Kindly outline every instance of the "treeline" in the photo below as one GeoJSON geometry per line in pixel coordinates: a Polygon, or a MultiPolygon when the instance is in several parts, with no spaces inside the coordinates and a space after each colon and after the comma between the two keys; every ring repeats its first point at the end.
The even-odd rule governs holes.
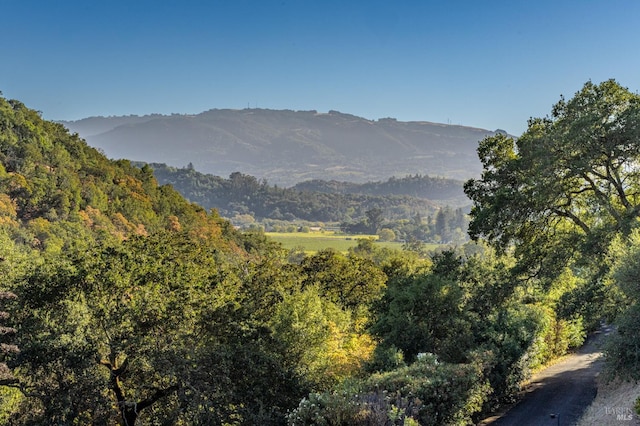
{"type": "Polygon", "coordinates": [[[280,188],[251,176],[236,172],[227,179],[197,172],[192,167],[176,168],[160,164],[150,164],[158,181],[163,184],[170,184],[188,199],[207,208],[214,208],[224,217],[241,227],[260,226],[271,232],[290,228],[290,223],[298,221],[339,223],[343,231],[356,234],[378,234],[383,228],[393,232],[391,239],[403,241],[458,243],[467,241],[466,230],[468,218],[463,208],[442,207],[432,200],[439,197],[452,196],[461,191],[460,183],[452,180],[416,175],[400,179],[392,178],[387,181],[362,184],[331,181],[310,181],[297,185],[293,188],[280,188]]]}
{"type": "Polygon", "coordinates": [[[259,221],[266,219],[294,221],[298,220],[324,222],[339,222],[357,220],[364,218],[367,210],[382,209],[389,220],[406,219],[417,213],[424,215],[435,213],[438,206],[433,200],[438,192],[433,190],[434,197],[429,196],[430,191],[422,191],[420,196],[412,195],[414,186],[437,186],[437,182],[446,182],[455,188],[454,182],[458,184],[457,189],[461,193],[460,184],[454,181],[424,177],[408,177],[404,179],[391,179],[385,184],[341,184],[341,188],[350,190],[340,191],[329,191],[316,181],[290,188],[283,188],[270,185],[264,180],[237,172],[230,175],[228,179],[212,175],[199,173],[191,167],[179,168],[170,167],[163,164],[150,164],[158,181],[162,184],[170,184],[186,198],[208,209],[216,208],[222,216],[231,218],[238,215],[249,214],[259,221]],[[375,185],[380,185],[381,191],[371,190],[375,185]]]}
{"type": "Polygon", "coordinates": [[[409,219],[387,220],[382,209],[375,208],[365,211],[365,219],[355,222],[342,222],[339,229],[349,234],[377,234],[384,240],[392,241],[397,240],[410,243],[414,242],[419,243],[423,242],[449,244],[462,244],[469,240],[466,230],[469,223],[468,215],[461,208],[453,209],[447,206],[438,210],[433,216],[424,217],[418,213],[409,219]]]}
{"type": "Polygon", "coordinates": [[[506,403],[512,403],[529,371],[581,344],[588,331],[623,312],[618,335],[609,345],[607,354],[612,371],[638,379],[638,246],[637,166],[640,154],[640,98],[610,81],[597,86],[588,82],[574,100],[559,102],[551,118],[531,120],[529,128],[517,141],[500,134],[483,140],[478,150],[486,170],[480,179],[468,181],[464,188],[474,202],[470,230],[477,241],[424,257],[412,250],[392,251],[364,239],[345,255],[328,249],[309,256],[298,251],[287,252],[258,232],[237,233],[228,221],[182,199],[170,186],[158,186],[149,167],[138,169],[125,161],[111,162],[59,126],[45,121],[18,102],[0,99],[0,324],[0,423],[19,425],[125,424],[278,425],[469,425],[506,403]],[[583,135],[597,133],[588,147],[583,135]]]}
{"type": "Polygon", "coordinates": [[[2,99],[0,105],[0,203],[0,224],[6,226],[13,238],[31,247],[53,252],[70,249],[75,245],[85,246],[108,235],[122,238],[131,234],[145,235],[164,230],[181,230],[196,236],[225,236],[235,238],[226,221],[195,204],[187,202],[180,194],[169,186],[159,186],[150,167],[135,168],[128,160],[110,161],[75,135],[70,135],[62,125],[42,120],[36,112],[27,108],[18,101],[2,99]]]}
{"type": "Polygon", "coordinates": [[[350,194],[362,194],[379,196],[392,195],[406,195],[412,197],[433,200],[454,200],[463,198],[462,182],[440,177],[433,177],[417,174],[415,175],[408,175],[402,178],[392,177],[385,181],[361,183],[343,182],[333,180],[329,181],[321,180],[310,180],[296,184],[293,188],[303,191],[316,192],[350,194]]]}

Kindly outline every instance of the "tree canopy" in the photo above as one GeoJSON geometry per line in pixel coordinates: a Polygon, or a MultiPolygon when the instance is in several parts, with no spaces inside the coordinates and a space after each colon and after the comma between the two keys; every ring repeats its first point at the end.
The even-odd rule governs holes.
{"type": "Polygon", "coordinates": [[[589,82],[570,100],[561,99],[553,108],[551,116],[531,119],[525,132],[517,139],[501,134],[486,138],[479,144],[478,153],[484,169],[481,178],[469,180],[465,185],[465,192],[474,203],[471,213],[470,235],[474,238],[485,238],[501,250],[513,245],[519,258],[527,263],[530,270],[565,262],[575,253],[603,254],[609,237],[617,232],[628,233],[637,222],[640,210],[640,96],[631,92],[612,79],[598,84],[589,82]],[[551,262],[543,262],[558,253],[563,253],[551,262]]]}

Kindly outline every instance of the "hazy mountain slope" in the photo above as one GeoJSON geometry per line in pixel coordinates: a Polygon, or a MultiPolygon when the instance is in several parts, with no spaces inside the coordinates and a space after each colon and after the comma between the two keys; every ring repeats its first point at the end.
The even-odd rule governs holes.
{"type": "Polygon", "coordinates": [[[481,129],[424,122],[402,122],[392,119],[370,120],[334,111],[329,112],[251,109],[239,110],[212,110],[196,115],[162,115],[92,118],[63,124],[87,139],[89,144],[103,150],[110,157],[161,163],[181,167],[190,163],[203,172],[224,176],[238,170],[283,185],[291,185],[304,180],[319,178],[361,182],[378,180],[418,173],[433,176],[443,176],[462,180],[480,175],[481,167],[475,151],[479,140],[493,132],[481,129]]]}
{"type": "MultiPolygon", "coordinates": [[[[82,135],[83,137],[95,135],[111,130],[118,126],[145,122],[162,117],[162,115],[156,114],[151,115],[139,116],[130,115],[128,116],[119,116],[103,117],[101,116],[84,118],[73,122],[73,132],[76,132],[82,135]]],[[[66,125],[69,122],[61,122],[66,125]]]]}

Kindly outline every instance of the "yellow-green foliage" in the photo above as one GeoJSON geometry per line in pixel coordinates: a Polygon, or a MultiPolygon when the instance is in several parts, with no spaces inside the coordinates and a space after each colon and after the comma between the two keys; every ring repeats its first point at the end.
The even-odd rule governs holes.
{"type": "Polygon", "coordinates": [[[202,237],[220,239],[221,220],[214,215],[206,214],[203,209],[191,204],[168,186],[159,187],[150,167],[136,168],[127,160],[112,161],[88,145],[76,135],[71,135],[62,125],[44,120],[37,113],[17,101],[0,98],[0,225],[11,229],[34,247],[52,252],[60,251],[82,241],[86,244],[93,240],[107,237],[121,239],[131,235],[139,235],[166,229],[180,228],[202,237]],[[20,230],[21,224],[27,224],[26,228],[20,230]]]}
{"type": "Polygon", "coordinates": [[[489,383],[483,378],[482,370],[478,364],[451,364],[439,362],[433,354],[422,354],[412,365],[401,367],[396,370],[380,374],[375,374],[359,385],[359,389],[353,390],[319,393],[313,393],[301,401],[298,407],[289,414],[288,421],[289,426],[308,425],[338,425],[345,426],[397,424],[430,426],[471,424],[471,416],[480,410],[490,391],[489,383]]]}
{"type": "Polygon", "coordinates": [[[626,310],[617,319],[617,333],[611,337],[605,349],[606,358],[608,362],[607,366],[610,373],[624,378],[638,380],[640,375],[640,286],[637,282],[640,275],[640,229],[634,229],[628,238],[618,237],[611,246],[609,256],[613,264],[610,277],[616,288],[622,291],[625,297],[624,301],[627,306],[626,310]]]}
{"type": "Polygon", "coordinates": [[[534,370],[543,366],[554,359],[564,355],[569,351],[580,346],[586,337],[585,327],[582,315],[576,314],[568,318],[562,318],[557,309],[563,298],[578,288],[585,286],[585,280],[575,275],[569,268],[565,268],[563,272],[554,280],[549,289],[545,292],[540,301],[533,306],[539,322],[539,329],[536,334],[536,338],[529,352],[531,358],[530,367],[534,370]]]}
{"type": "MultiPolygon", "coordinates": [[[[329,231],[324,232],[310,232],[306,233],[296,232],[289,232],[285,233],[275,232],[271,232],[265,233],[272,239],[282,244],[285,249],[292,249],[301,247],[308,253],[314,253],[321,250],[329,248],[345,253],[350,249],[357,247],[359,239],[379,238],[377,236],[371,235],[349,235],[339,234],[329,231]]],[[[376,246],[398,249],[402,249],[402,243],[376,241],[376,246]]],[[[438,246],[434,244],[433,247],[438,246]]]]}
{"type": "Polygon", "coordinates": [[[311,286],[302,291],[285,296],[271,322],[275,337],[287,343],[289,355],[295,363],[300,374],[312,383],[316,389],[328,389],[347,378],[356,375],[360,370],[364,362],[369,361],[375,345],[373,340],[353,318],[351,314],[330,301],[321,298],[317,288],[311,286]]]}
{"type": "Polygon", "coordinates": [[[24,396],[21,391],[16,388],[8,387],[0,387],[0,424],[9,424],[9,419],[12,412],[16,410],[24,396]]]}

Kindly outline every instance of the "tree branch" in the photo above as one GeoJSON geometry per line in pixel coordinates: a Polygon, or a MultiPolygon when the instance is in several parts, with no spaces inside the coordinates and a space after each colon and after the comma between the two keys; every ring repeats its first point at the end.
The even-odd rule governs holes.
{"type": "Polygon", "coordinates": [[[179,386],[176,384],[163,389],[159,389],[150,397],[138,403],[137,406],[138,412],[150,406],[157,401],[173,392],[178,390],[179,386]]]}
{"type": "Polygon", "coordinates": [[[589,176],[587,172],[583,172],[582,176],[589,184],[591,188],[596,196],[600,201],[602,206],[610,213],[617,223],[619,225],[621,225],[621,217],[620,215],[611,204],[610,200],[597,186],[593,179],[589,176]]]}
{"type": "Polygon", "coordinates": [[[574,214],[569,211],[562,210],[555,208],[550,210],[557,215],[571,220],[575,224],[582,229],[585,234],[590,234],[590,227],[583,222],[578,216],[574,214]]]}

